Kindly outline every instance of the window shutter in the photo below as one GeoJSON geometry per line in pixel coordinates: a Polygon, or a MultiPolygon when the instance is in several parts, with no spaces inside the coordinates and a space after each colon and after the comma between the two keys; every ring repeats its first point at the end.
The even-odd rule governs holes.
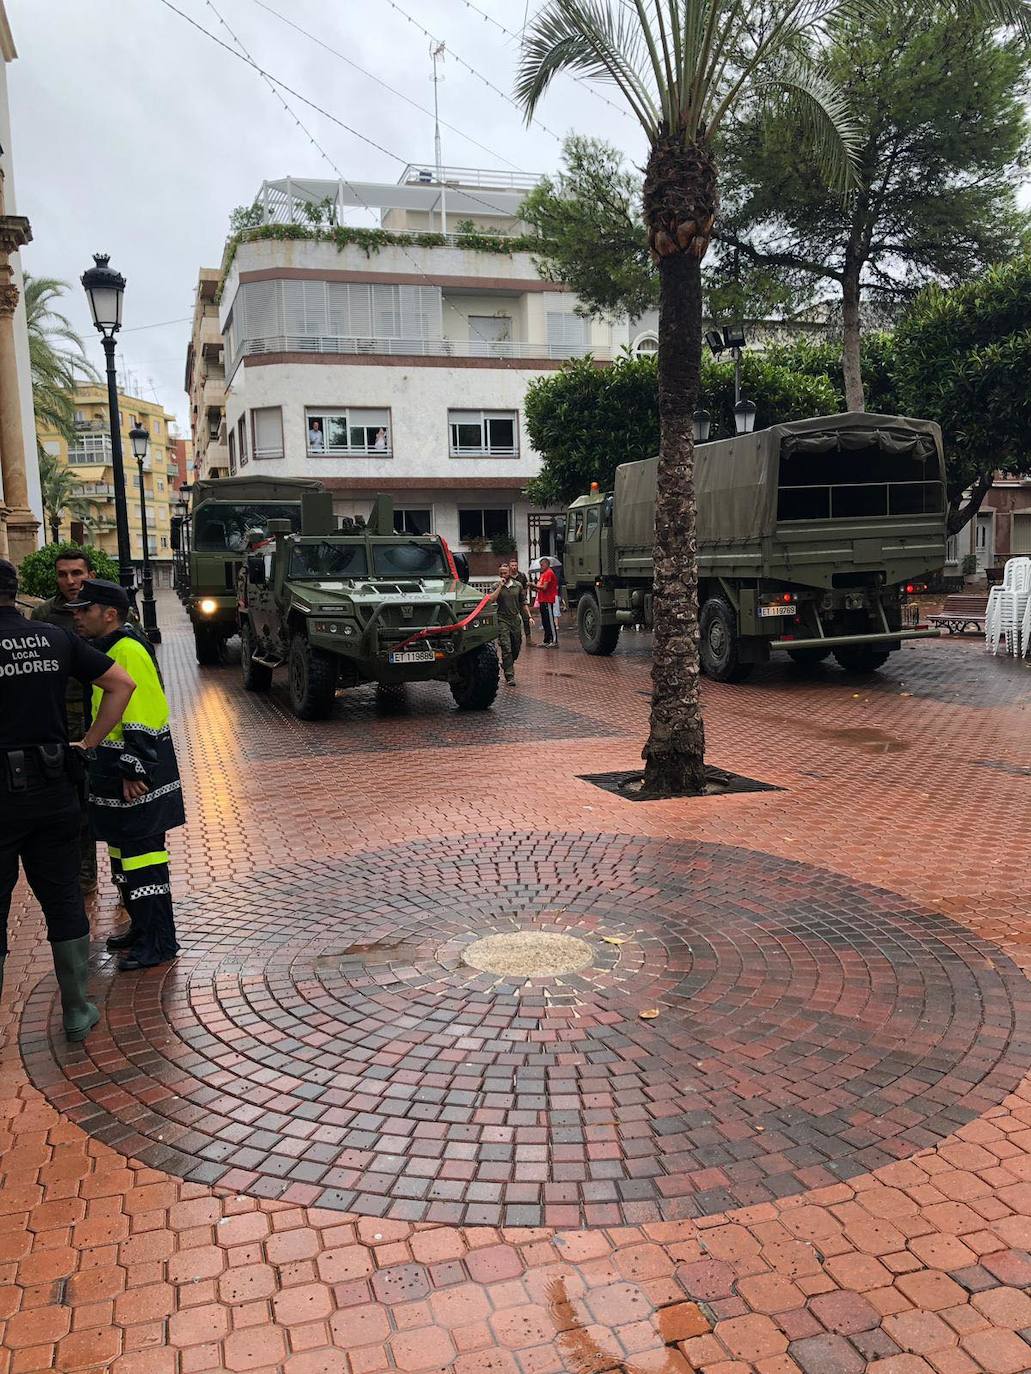
{"type": "Polygon", "coordinates": [[[283,453],[283,438],[282,411],[280,407],[270,407],[253,410],[254,428],[254,457],[280,457],[283,453]]]}
{"type": "Polygon", "coordinates": [[[350,335],[357,338],[370,337],[374,334],[372,322],[371,286],[367,284],[348,284],[346,288],[348,295],[350,322],[350,335]]]}
{"type": "Polygon", "coordinates": [[[549,357],[570,357],[586,351],[587,345],[587,321],[580,316],[564,312],[548,312],[546,317],[549,357]]]}
{"type": "Polygon", "coordinates": [[[322,281],[312,281],[306,280],[301,283],[303,290],[305,325],[304,333],[310,337],[321,337],[329,333],[327,318],[326,283],[322,281]]]}
{"type": "Polygon", "coordinates": [[[374,319],[374,336],[378,338],[395,338],[400,336],[400,312],[399,289],[396,285],[374,284],[372,288],[372,295],[374,319]]]}

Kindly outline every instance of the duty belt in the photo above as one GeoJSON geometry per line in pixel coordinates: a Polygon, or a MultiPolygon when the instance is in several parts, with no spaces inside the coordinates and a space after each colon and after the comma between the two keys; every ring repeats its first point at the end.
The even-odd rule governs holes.
{"type": "Polygon", "coordinates": [[[15,792],[26,791],[31,776],[40,776],[46,781],[55,781],[67,775],[67,747],[62,743],[29,746],[25,749],[9,750],[0,755],[4,762],[4,777],[8,790],[15,792]]]}

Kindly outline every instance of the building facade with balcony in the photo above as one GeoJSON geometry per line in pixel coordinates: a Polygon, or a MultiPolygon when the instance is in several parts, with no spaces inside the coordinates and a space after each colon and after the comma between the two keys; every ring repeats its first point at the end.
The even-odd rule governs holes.
{"type": "Polygon", "coordinates": [[[0,556],[18,562],[37,547],[43,514],[37,460],[29,346],[20,249],[33,238],[29,220],[17,213],[12,158],[12,133],[7,90],[7,66],[18,57],[5,8],[0,0],[0,556]]]}
{"type": "MultiPolygon", "coordinates": [[[[157,403],[119,393],[119,407],[132,562],[142,567],[143,546],[138,467],[133,457],[129,431],[138,423],[148,431],[150,440],[143,473],[149,553],[157,586],[171,585],[170,507],[178,480],[178,463],[174,445],[175,417],[157,403]]],[[[78,493],[89,513],[83,516],[87,540],[117,559],[114,479],[106,386],[86,385],[77,389],[75,399],[75,442],[70,445],[57,432],[40,430],[39,438],[45,451],[56,457],[78,478],[78,493]]],[[[69,537],[70,518],[67,511],[63,516],[63,537],[69,537]]]]}
{"type": "MultiPolygon", "coordinates": [[[[604,363],[631,339],[629,326],[589,321],[575,313],[576,297],[561,284],[540,278],[518,219],[519,205],[535,178],[447,168],[443,188],[412,167],[397,186],[296,180],[264,184],[256,202],[268,224],[292,224],[294,237],[263,237],[261,228],[237,244],[220,290],[219,325],[224,360],[226,465],[229,473],[318,477],[334,493],[338,515],[366,514],[377,491],[393,494],[399,530],[440,533],[455,547],[468,549],[501,533],[514,537],[523,562],[541,552],[542,513],[532,509],[522,492],[541,464],[525,429],[524,400],[531,380],[587,352],[604,363]],[[342,210],[378,207],[384,231],[373,245],[331,233],[342,210]],[[319,213],[332,220],[320,229],[307,228],[319,213]]],[[[195,439],[200,473],[206,410],[195,406],[195,439]]],[[[197,318],[187,369],[197,395],[197,318]]]]}
{"type": "Polygon", "coordinates": [[[199,273],[190,338],[187,353],[184,385],[190,404],[194,469],[187,481],[229,476],[229,467],[225,420],[225,372],[223,356],[223,342],[216,299],[221,273],[218,268],[202,268],[199,273]]]}

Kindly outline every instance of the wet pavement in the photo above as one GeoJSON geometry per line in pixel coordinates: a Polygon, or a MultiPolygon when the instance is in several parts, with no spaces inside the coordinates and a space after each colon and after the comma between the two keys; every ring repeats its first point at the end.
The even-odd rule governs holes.
{"type": "Polygon", "coordinates": [[[178,603],[164,600],[162,653],[191,818],[170,844],[183,956],[168,969],[118,976],[102,942],[117,920],[110,887],[94,902],[95,980],[104,1018],[82,1047],[63,1043],[37,908],[18,890],[0,1028],[0,1374],[56,1368],[178,1374],[209,1370],[575,1374],[795,1374],[1028,1374],[1031,1362],[1031,666],[985,656],[976,638],[917,642],[873,678],[773,665],[743,685],[704,685],[710,763],[771,788],[686,801],[633,803],[588,778],[637,768],[647,722],[648,637],[629,633],[611,660],[529,649],[491,713],[458,714],[442,687],[342,694],[330,721],[305,725],[290,716],[280,684],[268,698],[244,693],[235,668],[199,669],[178,603]]]}

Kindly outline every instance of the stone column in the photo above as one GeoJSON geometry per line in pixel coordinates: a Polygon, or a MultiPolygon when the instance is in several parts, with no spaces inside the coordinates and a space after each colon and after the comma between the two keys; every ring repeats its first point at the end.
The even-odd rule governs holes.
{"type": "Polygon", "coordinates": [[[3,482],[3,510],[0,519],[6,528],[0,535],[0,547],[6,542],[9,558],[16,563],[36,548],[36,534],[39,524],[28,503],[25,437],[22,424],[21,403],[13,318],[19,299],[19,292],[14,283],[10,255],[32,239],[28,218],[3,214],[3,176],[0,172],[0,470],[3,482]]]}

